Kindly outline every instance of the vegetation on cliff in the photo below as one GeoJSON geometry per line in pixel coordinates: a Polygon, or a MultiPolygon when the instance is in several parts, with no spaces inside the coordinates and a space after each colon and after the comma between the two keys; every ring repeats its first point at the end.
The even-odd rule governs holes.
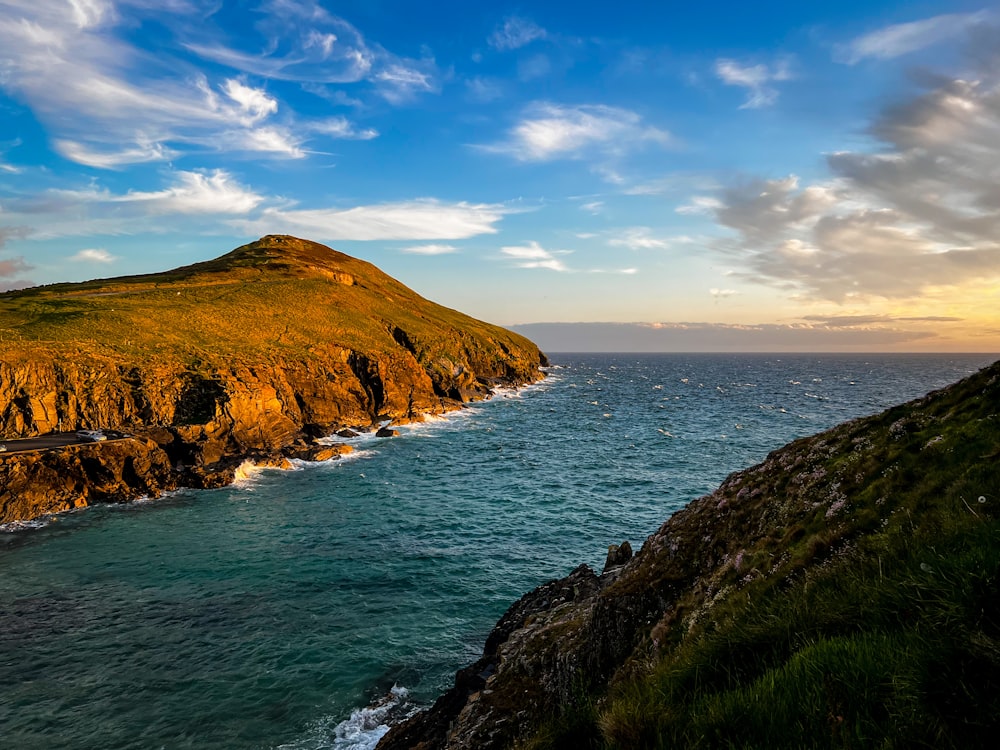
{"type": "MultiPolygon", "coordinates": [[[[156,443],[164,452],[164,466],[182,468],[179,476],[163,478],[157,486],[206,484],[204,472],[186,471],[237,460],[254,452],[273,453],[340,427],[371,427],[388,420],[408,421],[486,396],[496,384],[521,384],[537,379],[545,356],[526,338],[428,301],[368,263],[315,243],[286,236],[267,236],[214,260],[157,274],[53,285],[0,294],[0,440],[84,428],[121,430],[156,443]]],[[[25,465],[25,456],[4,455],[0,457],[0,522],[23,518],[30,477],[42,475],[25,465]]],[[[59,501],[44,503],[44,513],[87,503],[92,477],[83,467],[59,501]]],[[[125,482],[118,490],[123,499],[130,493],[125,482]]]]}
{"type": "Polygon", "coordinates": [[[783,748],[914,747],[961,748],[992,746],[1000,721],[1000,363],[955,385],[872,417],[856,420],[773,452],[764,463],[730,476],[714,493],[695,501],[664,524],[631,560],[597,575],[584,567],[523,597],[498,624],[479,662],[458,675],[455,688],[432,708],[390,732],[379,748],[783,748]]]}

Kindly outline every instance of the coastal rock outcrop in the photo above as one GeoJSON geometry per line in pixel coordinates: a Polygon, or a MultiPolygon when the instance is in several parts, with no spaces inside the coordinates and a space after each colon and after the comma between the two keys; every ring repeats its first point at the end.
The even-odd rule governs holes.
{"type": "MultiPolygon", "coordinates": [[[[164,273],[35,288],[0,294],[0,441],[82,429],[115,430],[136,436],[133,465],[140,466],[150,450],[159,455],[154,464],[172,467],[172,479],[137,480],[129,491],[107,495],[124,498],[157,493],[160,486],[215,486],[226,481],[233,464],[252,454],[277,455],[297,441],[348,428],[370,429],[388,420],[401,424],[487,396],[495,384],[521,385],[539,379],[545,356],[524,337],[429,302],[370,264],[313,242],[286,236],[268,236],[219,258],[164,273]]],[[[11,484],[18,492],[0,490],[0,524],[86,504],[107,494],[84,489],[74,494],[39,477],[37,484],[11,484]]],[[[37,458],[12,452],[3,460],[10,464],[35,465],[37,458]]],[[[44,462],[73,461],[71,452],[47,453],[44,462]]],[[[65,476],[78,476],[67,466],[65,476]]]]}
{"type": "Polygon", "coordinates": [[[40,451],[22,454],[0,453],[0,495],[5,521],[30,519],[40,515],[98,503],[123,502],[145,496],[154,497],[178,486],[177,477],[165,454],[153,440],[132,438],[66,447],[57,452],[40,451]]]}
{"type": "MultiPolygon", "coordinates": [[[[634,558],[624,546],[612,546],[600,577],[584,566],[529,593],[510,608],[488,637],[481,659],[456,674],[455,685],[429,709],[390,729],[377,750],[494,750],[524,748],[689,746],[699,737],[710,746],[848,746],[837,738],[857,725],[863,736],[924,736],[932,725],[943,747],[976,746],[996,729],[992,714],[1000,681],[1000,558],[997,554],[1000,484],[995,461],[1000,452],[1000,362],[962,382],[876,416],[853,421],[772,452],[763,463],[729,476],[716,491],[687,505],[647,539],[634,558]],[[799,651],[842,641],[868,627],[875,630],[857,635],[862,660],[871,643],[900,644],[897,660],[912,659],[919,643],[927,664],[963,664],[963,705],[951,701],[955,668],[917,666],[900,678],[876,671],[851,720],[851,684],[840,687],[834,667],[818,666],[798,679],[813,689],[818,708],[789,698],[788,711],[798,723],[762,728],[760,745],[748,740],[747,711],[737,700],[753,701],[802,667],[799,651]],[[811,598],[821,584],[836,605],[816,605],[811,598]],[[963,587],[969,604],[936,601],[963,587]],[[918,701],[922,709],[892,716],[901,701],[918,701]],[[693,675],[677,689],[671,686],[686,670],[693,675]],[[796,615],[809,625],[782,621],[796,615]],[[703,699],[696,689],[719,691],[703,699]],[[942,615],[921,610],[941,605],[942,615]],[[887,581],[900,576],[898,591],[887,581]]],[[[837,670],[892,669],[857,666],[840,655],[837,670]]],[[[755,705],[765,725],[771,710],[767,705],[755,705]]]]}

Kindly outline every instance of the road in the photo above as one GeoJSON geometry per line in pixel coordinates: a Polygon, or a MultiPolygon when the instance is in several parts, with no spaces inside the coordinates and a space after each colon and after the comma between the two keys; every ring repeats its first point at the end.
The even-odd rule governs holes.
{"type": "MultiPolygon", "coordinates": [[[[30,438],[0,441],[0,445],[6,446],[4,453],[18,453],[30,451],[48,450],[96,442],[88,438],[82,437],[73,432],[56,433],[30,438]]],[[[124,439],[128,438],[121,433],[106,433],[108,441],[124,439]]]]}

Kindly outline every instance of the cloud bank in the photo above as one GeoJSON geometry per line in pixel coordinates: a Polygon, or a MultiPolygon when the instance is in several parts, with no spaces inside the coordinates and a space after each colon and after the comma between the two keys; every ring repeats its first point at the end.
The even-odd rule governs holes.
{"type": "Polygon", "coordinates": [[[731,238],[714,246],[736,263],[742,278],[777,286],[808,299],[835,301],[917,298],[941,287],[956,287],[1000,280],[1000,68],[995,57],[978,80],[925,78],[925,88],[917,95],[881,110],[868,129],[876,145],[871,151],[845,151],[826,155],[830,179],[805,185],[795,176],[747,179],[727,186],[710,195],[695,196],[678,212],[707,214],[731,232],[731,238]]]}

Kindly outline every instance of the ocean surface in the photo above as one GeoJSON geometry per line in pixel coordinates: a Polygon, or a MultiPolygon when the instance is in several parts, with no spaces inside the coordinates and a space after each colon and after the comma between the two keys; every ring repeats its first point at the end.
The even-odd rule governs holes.
{"type": "Polygon", "coordinates": [[[343,460],[251,474],[232,487],[211,491],[182,491],[154,501],[86,509],[25,526],[7,525],[0,534],[0,746],[23,750],[65,748],[371,749],[390,722],[447,689],[454,670],[476,659],[492,624],[520,594],[585,562],[600,571],[608,545],[628,538],[635,548],[679,507],[714,488],[730,472],[754,464],[788,441],[919,396],[991,363],[989,355],[555,355],[546,381],[440,419],[402,428],[397,439],[360,438],[355,454],[343,460]]]}

